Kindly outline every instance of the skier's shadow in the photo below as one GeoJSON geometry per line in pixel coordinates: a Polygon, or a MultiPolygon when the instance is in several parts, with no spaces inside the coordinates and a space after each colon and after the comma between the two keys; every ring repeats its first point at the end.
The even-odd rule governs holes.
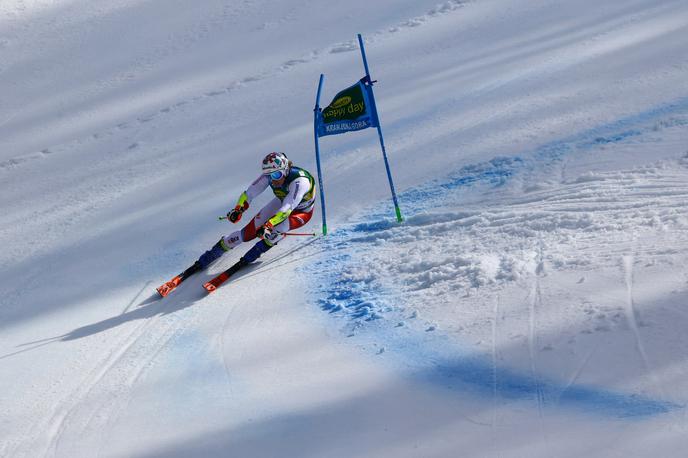
{"type": "MultiPolygon", "coordinates": [[[[19,350],[0,356],[0,360],[60,341],[64,342],[71,341],[94,335],[117,327],[125,323],[138,320],[148,320],[157,316],[167,315],[192,306],[208,295],[201,287],[202,283],[213,277],[209,277],[200,279],[196,278],[193,282],[189,281],[182,285],[169,296],[165,298],[160,297],[158,293],[154,291],[150,296],[133,307],[135,300],[130,303],[121,314],[87,325],[82,326],[62,335],[33,341],[18,345],[19,350]]],[[[144,289],[150,285],[149,281],[144,289]]]]}
{"type": "Polygon", "coordinates": [[[98,322],[80,327],[60,337],[59,341],[68,341],[75,340],[93,335],[119,326],[127,322],[139,320],[146,320],[159,315],[166,315],[183,309],[192,305],[203,296],[199,293],[197,298],[193,300],[169,297],[167,301],[155,292],[136,307],[123,313],[98,322]]]}
{"type": "Polygon", "coordinates": [[[166,315],[183,309],[192,305],[205,296],[205,293],[195,292],[191,297],[187,293],[185,297],[171,298],[172,300],[165,301],[155,292],[149,297],[132,309],[102,321],[77,328],[70,332],[62,335],[30,342],[18,345],[17,347],[25,347],[19,350],[0,356],[0,360],[22,353],[28,352],[35,349],[60,341],[65,342],[75,340],[93,335],[116,327],[130,321],[150,319],[158,315],[166,315]]]}
{"type": "MultiPolygon", "coordinates": [[[[123,313],[93,324],[82,326],[62,336],[53,339],[55,340],[69,341],[87,337],[119,326],[129,321],[146,320],[159,315],[168,315],[189,307],[206,298],[208,294],[201,285],[215,276],[203,275],[191,278],[178,287],[171,295],[164,298],[160,297],[157,292],[153,292],[148,298],[129,310],[128,306],[123,313]]],[[[232,278],[233,283],[239,280],[243,277],[259,269],[262,263],[258,261],[249,266],[242,271],[236,273],[232,278]]]]}
{"type": "MultiPolygon", "coordinates": [[[[206,274],[189,280],[173,291],[171,295],[165,298],[160,297],[158,293],[154,292],[147,298],[135,306],[136,297],[127,306],[122,313],[104,320],[77,328],[68,333],[58,336],[33,341],[18,345],[17,348],[25,347],[19,350],[0,356],[0,360],[60,341],[64,342],[71,341],[94,335],[117,327],[127,322],[139,320],[147,320],[157,316],[168,315],[191,306],[206,297],[208,293],[200,285],[214,277],[206,274]]],[[[275,261],[262,262],[258,261],[238,272],[232,277],[232,283],[238,282],[244,277],[250,277],[268,269],[265,268],[275,261]]],[[[139,293],[137,297],[152,283],[148,282],[139,293]]]]}

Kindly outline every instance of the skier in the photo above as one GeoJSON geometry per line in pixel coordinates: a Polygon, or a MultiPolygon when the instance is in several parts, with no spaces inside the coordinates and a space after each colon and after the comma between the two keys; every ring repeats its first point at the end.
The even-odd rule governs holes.
{"type": "Polygon", "coordinates": [[[204,269],[228,251],[245,242],[251,241],[257,237],[261,239],[230,269],[203,285],[209,292],[213,291],[236,271],[255,260],[285,237],[285,233],[305,225],[311,218],[315,203],[315,180],[309,172],[293,165],[283,152],[272,152],[262,160],[262,173],[240,196],[234,208],[227,213],[227,219],[232,223],[239,222],[253,199],[270,187],[275,195],[243,228],[221,238],[211,249],[207,251],[190,267],[170,281],[156,288],[160,295],[165,297],[182,282],[191,275],[204,269]]]}

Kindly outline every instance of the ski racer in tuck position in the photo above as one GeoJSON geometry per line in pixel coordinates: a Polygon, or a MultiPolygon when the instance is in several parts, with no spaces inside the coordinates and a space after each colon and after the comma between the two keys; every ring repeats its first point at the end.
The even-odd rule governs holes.
{"type": "Polygon", "coordinates": [[[253,199],[270,187],[275,195],[243,228],[221,238],[211,249],[206,251],[191,267],[156,289],[163,298],[190,276],[204,269],[228,251],[245,242],[260,238],[258,242],[232,267],[203,285],[211,293],[240,268],[254,261],[285,237],[285,233],[305,225],[311,218],[315,203],[315,180],[309,172],[293,165],[284,153],[272,152],[262,160],[262,174],[242,193],[233,209],[227,213],[227,219],[233,223],[239,222],[253,199]]]}

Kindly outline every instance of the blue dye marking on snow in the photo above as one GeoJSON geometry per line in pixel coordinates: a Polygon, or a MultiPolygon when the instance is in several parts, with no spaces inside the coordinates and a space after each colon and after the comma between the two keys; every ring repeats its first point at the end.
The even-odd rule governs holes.
{"type": "MultiPolygon", "coordinates": [[[[554,164],[559,161],[567,154],[589,151],[604,145],[617,143],[652,132],[662,127],[688,126],[688,96],[674,102],[665,104],[646,111],[586,130],[577,134],[542,145],[530,154],[510,157],[498,157],[486,162],[465,166],[443,180],[436,180],[424,185],[410,189],[399,194],[400,205],[406,217],[442,205],[449,192],[478,184],[496,186],[501,186],[522,171],[534,168],[537,164],[544,165],[554,164]]],[[[375,232],[388,229],[398,224],[389,219],[389,203],[384,201],[367,212],[367,221],[374,221],[355,226],[353,230],[360,232],[375,232]]]]}
{"type": "Polygon", "coordinates": [[[388,220],[380,220],[370,223],[362,223],[358,224],[353,227],[352,231],[357,232],[377,232],[387,230],[399,225],[396,221],[388,220]]]}
{"type": "Polygon", "coordinates": [[[437,198],[444,197],[448,191],[454,190],[458,188],[465,187],[475,184],[483,184],[495,186],[501,186],[519,170],[524,165],[524,160],[519,157],[504,157],[500,158],[496,158],[484,163],[471,165],[462,167],[458,172],[450,176],[445,180],[433,183],[406,191],[399,196],[404,202],[413,203],[430,201],[437,198]]]}
{"type": "MultiPolygon", "coordinates": [[[[434,367],[421,376],[440,377],[443,382],[454,380],[478,389],[488,396],[493,394],[495,388],[494,379],[497,379],[496,387],[500,397],[513,400],[530,399],[539,395],[542,400],[543,407],[564,405],[588,411],[598,412],[620,418],[640,417],[665,413],[680,407],[672,403],[655,400],[641,396],[616,393],[594,387],[578,386],[564,387],[554,382],[530,377],[510,371],[500,369],[495,371],[493,367],[486,363],[484,358],[476,359],[451,359],[436,361],[434,367]]],[[[463,385],[455,388],[464,389],[463,385]]]]}
{"type": "MultiPolygon", "coordinates": [[[[317,302],[324,311],[346,317],[349,322],[344,328],[349,337],[371,335],[385,342],[385,346],[396,349],[405,363],[417,368],[414,377],[420,380],[464,393],[469,392],[488,397],[492,396],[496,387],[501,398],[511,400],[530,400],[540,396],[544,407],[568,406],[592,413],[599,413],[618,418],[636,418],[665,413],[682,406],[637,395],[621,394],[599,388],[576,385],[569,386],[495,367],[491,364],[490,357],[476,354],[463,349],[443,335],[421,335],[405,327],[400,329],[392,324],[399,323],[397,319],[384,320],[373,328],[370,323],[386,316],[382,310],[390,310],[394,297],[374,282],[356,281],[348,278],[330,274],[323,279],[322,298],[317,302]]],[[[317,271],[323,272],[322,266],[314,266],[317,271]]]]}
{"type": "MultiPolygon", "coordinates": [[[[393,326],[398,320],[378,320],[388,313],[396,319],[394,305],[399,299],[372,279],[349,278],[347,270],[355,264],[355,257],[349,254],[339,254],[307,267],[308,274],[317,278],[319,286],[316,292],[320,296],[318,303],[322,310],[345,317],[350,337],[370,331],[403,354],[403,359],[413,361],[419,369],[415,377],[446,387],[453,387],[462,392],[472,389],[487,396],[493,395],[496,386],[501,397],[509,399],[540,399],[544,406],[565,405],[620,418],[640,418],[664,413],[686,407],[637,395],[616,393],[600,388],[577,385],[566,385],[493,367],[488,356],[473,354],[462,350],[444,336],[415,332],[406,327],[393,326]]],[[[554,164],[568,154],[588,151],[607,144],[618,143],[643,135],[657,129],[657,125],[647,126],[655,121],[661,121],[661,127],[688,126],[688,97],[677,101],[585,131],[570,137],[543,145],[527,156],[499,157],[483,163],[466,166],[442,180],[436,180],[399,194],[399,199],[408,219],[421,211],[444,206],[453,191],[474,185],[501,186],[519,173],[540,166],[554,164]],[[660,119],[679,114],[682,118],[660,119]]],[[[380,203],[365,213],[365,222],[335,231],[323,242],[331,248],[346,248],[356,241],[354,234],[388,231],[400,226],[390,218],[388,203],[380,203]]]]}
{"type": "MultiPolygon", "coordinates": [[[[683,407],[673,403],[651,399],[644,396],[617,393],[597,387],[578,385],[566,385],[542,378],[535,377],[493,366],[489,357],[464,351],[444,336],[438,336],[431,342],[419,343],[413,357],[420,366],[424,368],[415,374],[416,378],[462,392],[472,391],[479,395],[493,397],[496,388],[500,398],[508,400],[527,400],[539,398],[543,408],[565,406],[593,413],[599,413],[618,418],[638,418],[665,413],[683,407]],[[423,361],[432,361],[431,366],[423,361]]],[[[406,345],[398,334],[390,338],[402,345],[406,345]]]]}
{"type": "MultiPolygon", "coordinates": [[[[482,163],[465,166],[442,180],[435,180],[427,184],[407,190],[399,194],[399,201],[403,203],[404,211],[407,219],[419,213],[441,205],[450,192],[475,185],[501,186],[522,169],[527,162],[520,157],[498,157],[482,163]]],[[[377,232],[397,227],[398,223],[388,218],[389,213],[388,202],[379,204],[367,212],[368,216],[365,220],[372,221],[355,225],[352,229],[355,232],[377,232]]]]}

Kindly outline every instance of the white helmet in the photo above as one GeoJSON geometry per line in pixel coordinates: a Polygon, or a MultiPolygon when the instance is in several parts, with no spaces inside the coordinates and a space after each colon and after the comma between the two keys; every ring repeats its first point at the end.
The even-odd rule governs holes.
{"type": "Polygon", "coordinates": [[[285,154],[280,152],[272,152],[265,157],[262,162],[262,170],[263,174],[268,175],[274,180],[278,180],[287,175],[290,167],[290,162],[285,154]]]}

